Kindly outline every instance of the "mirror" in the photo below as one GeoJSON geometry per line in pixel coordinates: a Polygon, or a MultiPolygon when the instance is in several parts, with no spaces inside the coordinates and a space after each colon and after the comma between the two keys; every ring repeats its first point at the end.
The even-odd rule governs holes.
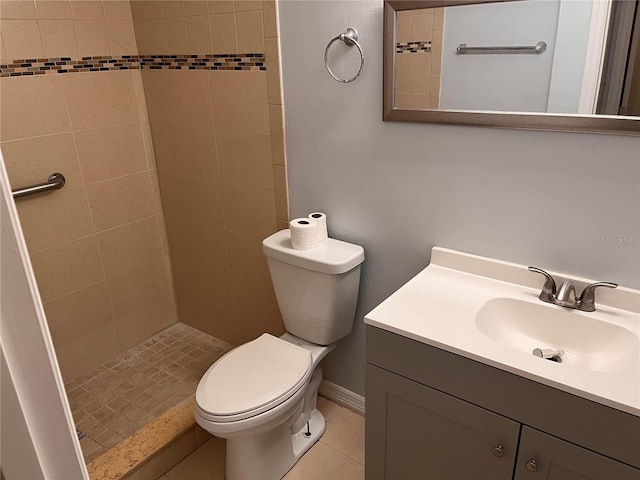
{"type": "Polygon", "coordinates": [[[408,121],[530,129],[597,132],[640,135],[640,0],[385,0],[384,37],[384,120],[408,121]]]}

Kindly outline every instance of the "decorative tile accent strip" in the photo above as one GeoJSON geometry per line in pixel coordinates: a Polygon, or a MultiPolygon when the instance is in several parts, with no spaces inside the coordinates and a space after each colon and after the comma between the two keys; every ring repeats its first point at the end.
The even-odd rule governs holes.
{"type": "Polygon", "coordinates": [[[93,56],[76,59],[69,57],[26,59],[13,60],[9,63],[0,64],[0,77],[8,77],[85,72],[144,69],[207,70],[255,70],[266,71],[265,56],[262,52],[241,54],[180,55],[165,55],[123,56],[118,57],[106,56],[93,56]]]}
{"type": "Polygon", "coordinates": [[[396,53],[427,53],[431,51],[431,41],[413,41],[415,42],[397,43],[396,46],[396,53]]]}

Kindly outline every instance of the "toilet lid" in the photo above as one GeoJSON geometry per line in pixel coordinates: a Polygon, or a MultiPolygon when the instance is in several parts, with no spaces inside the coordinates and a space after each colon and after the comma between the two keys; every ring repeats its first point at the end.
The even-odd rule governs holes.
{"type": "Polygon", "coordinates": [[[210,367],[201,380],[196,390],[196,401],[201,409],[217,417],[234,416],[234,420],[257,414],[269,409],[290,397],[307,381],[311,373],[312,357],[308,350],[268,334],[262,336],[229,352],[210,367]]]}

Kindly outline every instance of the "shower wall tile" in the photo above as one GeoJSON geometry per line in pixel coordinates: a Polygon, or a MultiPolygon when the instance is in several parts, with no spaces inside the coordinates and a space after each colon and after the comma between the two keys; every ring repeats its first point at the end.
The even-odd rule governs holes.
{"type": "Polygon", "coordinates": [[[266,41],[266,56],[268,89],[268,100],[270,104],[282,104],[282,91],[280,73],[280,61],[278,40],[274,38],[268,38],[266,41]]]}
{"type": "Polygon", "coordinates": [[[64,172],[66,181],[65,188],[71,188],[84,184],[75,148],[73,137],[71,133],[58,134],[6,142],[1,145],[6,168],[14,188],[34,183],[38,180],[43,181],[52,173],[59,171],[64,172]]]}
{"type": "Polygon", "coordinates": [[[105,278],[95,235],[83,238],[30,254],[42,301],[46,302],[99,282],[105,278]]]}
{"type": "Polygon", "coordinates": [[[232,277],[238,277],[251,278],[264,284],[270,284],[271,281],[266,258],[262,251],[262,243],[261,239],[231,232],[226,232],[227,244],[227,248],[229,259],[229,269],[232,277]]]}
{"type": "Polygon", "coordinates": [[[209,12],[207,1],[197,0],[185,0],[183,3],[186,16],[198,15],[207,15],[209,12]]]}
{"type": "Polygon", "coordinates": [[[236,131],[216,129],[216,134],[221,178],[226,181],[258,187],[269,190],[274,190],[274,181],[271,148],[271,140],[270,135],[261,133],[236,131]]]}
{"type": "Polygon", "coordinates": [[[269,104],[270,114],[271,138],[272,161],[274,165],[279,165],[284,166],[285,164],[284,129],[284,111],[282,105],[274,104],[269,104]]]}
{"type": "Polygon", "coordinates": [[[79,131],[74,134],[81,166],[86,184],[94,182],[148,170],[147,162],[142,134],[142,128],[140,124],[133,124],[79,131]]]}
{"type": "Polygon", "coordinates": [[[231,0],[212,0],[205,2],[208,4],[209,12],[210,14],[229,13],[234,12],[234,2],[231,0]]]}
{"type": "MultiPolygon", "coordinates": [[[[70,378],[84,372],[177,321],[173,284],[169,262],[164,219],[158,191],[156,168],[141,71],[137,70],[86,72],[64,75],[35,75],[0,79],[0,144],[14,188],[44,181],[54,171],[62,172],[68,181],[62,190],[18,200],[17,205],[64,377],[70,378]]],[[[42,0],[37,2],[0,0],[2,58],[9,61],[43,54],[65,57],[138,54],[129,1],[110,0],[78,2],[42,0]]],[[[150,17],[161,6],[143,8],[150,17]]]]}
{"type": "Polygon", "coordinates": [[[262,0],[234,0],[234,12],[242,12],[258,10],[262,10],[262,0]]]}
{"type": "Polygon", "coordinates": [[[154,123],[152,127],[153,137],[155,141],[154,147],[158,169],[161,170],[203,177],[219,178],[216,142],[213,128],[209,125],[187,125],[160,123],[154,123]]]}
{"type": "Polygon", "coordinates": [[[209,18],[212,40],[212,53],[238,53],[238,47],[236,27],[236,18],[233,13],[211,14],[209,18]]]}
{"type": "Polygon", "coordinates": [[[110,71],[97,74],[87,74],[63,75],[62,79],[72,125],[74,129],[78,130],[135,123],[139,121],[139,113],[137,105],[133,79],[133,75],[138,72],[128,71],[110,71]]]}
{"type": "Polygon", "coordinates": [[[35,252],[87,236],[93,234],[93,228],[91,216],[84,187],[81,186],[62,190],[46,195],[32,196],[21,199],[17,204],[18,210],[29,250],[35,252]]]}
{"type": "Polygon", "coordinates": [[[86,186],[87,195],[96,232],[99,232],[150,217],[161,213],[161,207],[155,195],[149,172],[145,171],[136,174],[124,176],[90,184],[86,186]]]}
{"type": "Polygon", "coordinates": [[[5,78],[0,79],[0,94],[2,105],[0,112],[0,140],[2,141],[53,134],[70,131],[71,128],[61,80],[57,75],[48,76],[5,78]]]}
{"type": "Polygon", "coordinates": [[[223,183],[223,194],[225,225],[227,230],[259,238],[264,238],[276,231],[275,222],[276,218],[274,192],[272,191],[239,184],[223,183]]]}
{"type": "MultiPolygon", "coordinates": [[[[263,19],[262,10],[256,11],[247,11],[235,14],[238,45],[238,52],[265,52],[265,44],[263,24],[263,19]]],[[[248,2],[236,2],[236,6],[247,4],[248,2]]],[[[259,6],[261,2],[256,2],[259,6]]]]}
{"type": "Polygon", "coordinates": [[[134,10],[134,29],[136,33],[136,38],[138,53],[142,55],[163,54],[168,54],[168,48],[165,24],[163,19],[152,19],[138,20],[134,10]]]}
{"type": "Polygon", "coordinates": [[[196,16],[190,16],[186,17],[186,22],[188,37],[188,51],[194,54],[209,54],[212,50],[212,33],[208,15],[198,15],[196,16]]]}
{"type": "Polygon", "coordinates": [[[178,18],[169,18],[165,19],[165,24],[168,46],[168,54],[183,54],[189,50],[189,39],[187,31],[187,20],[183,17],[178,18]]]}
{"type": "Polygon", "coordinates": [[[256,71],[210,71],[211,94],[215,127],[230,130],[250,131],[265,133],[270,133],[270,125],[269,106],[267,88],[267,76],[264,72],[256,71]]]}
{"type": "Polygon", "coordinates": [[[51,301],[44,304],[48,324],[54,343],[58,348],[69,343],[78,338],[92,333],[114,322],[109,296],[106,283],[102,281],[51,301]]]}

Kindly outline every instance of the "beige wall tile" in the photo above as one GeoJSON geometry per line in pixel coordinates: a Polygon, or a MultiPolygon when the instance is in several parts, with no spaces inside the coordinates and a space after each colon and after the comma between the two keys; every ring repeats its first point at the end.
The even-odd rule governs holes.
{"type": "Polygon", "coordinates": [[[249,278],[268,285],[271,281],[266,258],[262,251],[262,240],[258,238],[252,237],[231,232],[226,232],[227,244],[227,249],[229,257],[229,267],[232,276],[249,278]]]}
{"type": "Polygon", "coordinates": [[[4,42],[0,33],[0,60],[4,61],[9,60],[9,58],[6,52],[6,50],[4,46],[4,42]]]}
{"type": "Polygon", "coordinates": [[[176,18],[171,18],[165,19],[165,27],[167,36],[168,48],[169,54],[179,54],[192,53],[189,49],[189,41],[187,31],[187,21],[185,17],[180,17],[176,18]]]}
{"type": "Polygon", "coordinates": [[[186,0],[183,2],[186,16],[199,15],[208,15],[208,8],[207,1],[199,0],[186,0]]]}
{"type": "Polygon", "coordinates": [[[86,183],[90,183],[129,174],[145,171],[147,167],[141,128],[141,124],[134,124],[81,131],[74,133],[75,137],[80,163],[86,183]]]}
{"type": "Polygon", "coordinates": [[[441,74],[442,68],[443,42],[443,31],[434,31],[432,43],[431,56],[431,74],[441,74]]]}
{"type": "Polygon", "coordinates": [[[436,75],[432,74],[430,78],[430,89],[429,93],[430,99],[430,108],[439,108],[440,84],[441,79],[440,75],[436,75]]]}
{"type": "Polygon", "coordinates": [[[220,227],[215,219],[197,211],[185,212],[185,216],[166,216],[166,223],[172,260],[176,270],[187,276],[190,268],[212,270],[228,274],[229,266],[225,231],[220,227]]]}
{"type": "Polygon", "coordinates": [[[216,141],[218,150],[220,169],[220,175],[223,180],[273,190],[274,186],[271,151],[271,142],[270,135],[252,132],[244,132],[216,129],[216,141]]]}
{"type": "Polygon", "coordinates": [[[162,248],[157,223],[155,217],[145,219],[105,231],[97,235],[99,247],[107,278],[114,277],[126,271],[148,263],[162,256],[162,248]]]}
{"type": "Polygon", "coordinates": [[[12,59],[19,59],[38,58],[43,56],[44,52],[37,20],[2,20],[0,23],[0,29],[7,56],[12,59]]]}
{"type": "Polygon", "coordinates": [[[176,1],[172,0],[166,0],[162,2],[163,14],[164,18],[183,17],[185,16],[184,2],[181,0],[176,1]]]}
{"type": "Polygon", "coordinates": [[[131,3],[131,9],[134,20],[147,19],[159,19],[164,18],[164,14],[161,1],[137,0],[133,0],[131,3]]]}
{"type": "Polygon", "coordinates": [[[4,78],[0,80],[0,137],[3,141],[65,132],[70,130],[69,118],[63,92],[60,75],[44,75],[35,77],[4,78]]]}
{"type": "Polygon", "coordinates": [[[262,10],[262,0],[234,0],[234,12],[244,12],[249,11],[262,10]]]}
{"type": "Polygon", "coordinates": [[[425,94],[429,93],[431,54],[428,53],[424,54],[401,54],[396,56],[396,92],[403,93],[425,94]]]}
{"type": "Polygon", "coordinates": [[[0,18],[5,19],[36,19],[36,12],[35,5],[33,0],[2,0],[0,7],[0,18]]]}
{"type": "Polygon", "coordinates": [[[267,69],[268,91],[268,100],[270,104],[282,104],[282,91],[280,74],[279,45],[278,39],[270,38],[265,40],[266,48],[266,53],[265,58],[267,69]]]}
{"type": "Polygon", "coordinates": [[[411,28],[410,41],[432,41],[433,19],[433,11],[428,11],[427,13],[413,14],[411,21],[411,28]]]}
{"type": "Polygon", "coordinates": [[[117,333],[116,325],[112,324],[99,330],[75,340],[65,345],[60,348],[56,348],[56,355],[65,381],[86,373],[98,365],[118,355],[122,351],[120,345],[117,333]]]}
{"type": "Polygon", "coordinates": [[[70,0],[38,0],[35,2],[38,19],[72,19],[70,0]]]}
{"type": "Polygon", "coordinates": [[[434,10],[433,8],[434,22],[434,30],[444,31],[444,26],[445,8],[435,8],[434,10]]]}
{"type": "Polygon", "coordinates": [[[155,197],[148,171],[116,178],[91,184],[86,186],[88,199],[95,228],[98,232],[132,222],[160,213],[160,206],[155,197]]]}
{"type": "Polygon", "coordinates": [[[141,70],[133,70],[132,73],[132,77],[134,88],[135,95],[138,108],[139,115],[139,119],[145,126],[150,135],[150,130],[148,124],[149,120],[147,107],[143,79],[141,70]]]}
{"type": "MultiPolygon", "coordinates": [[[[221,271],[208,268],[205,262],[191,261],[195,255],[180,251],[172,254],[172,266],[176,291],[179,301],[179,310],[182,319],[183,308],[194,313],[186,316],[197,321],[197,317],[212,318],[203,311],[217,311],[231,313],[231,285],[228,271],[221,271]]],[[[205,260],[205,255],[200,255],[201,260],[205,260]]]]}
{"type": "Polygon", "coordinates": [[[162,246],[163,254],[168,256],[170,251],[169,248],[169,243],[164,215],[160,214],[155,217],[157,221],[160,234],[161,242],[162,246]]]}
{"type": "Polygon", "coordinates": [[[47,321],[54,343],[57,348],[107,326],[114,321],[107,287],[105,282],[100,282],[91,286],[87,287],[44,304],[47,321]]]}
{"type": "Polygon", "coordinates": [[[263,20],[265,36],[267,38],[275,38],[279,36],[278,30],[277,11],[276,0],[263,0],[263,20]]]}
{"type": "Polygon", "coordinates": [[[65,189],[69,189],[84,183],[80,169],[72,134],[68,133],[49,135],[50,136],[36,137],[3,143],[0,147],[3,153],[6,167],[13,188],[29,185],[46,181],[49,175],[55,172],[61,172],[66,178],[65,189]]]}
{"type": "Polygon", "coordinates": [[[171,295],[165,264],[163,258],[158,258],[152,262],[127,271],[116,277],[107,280],[115,316],[119,320],[128,315],[134,313],[148,304],[165,298],[171,295]]]}
{"type": "Polygon", "coordinates": [[[87,73],[72,75],[64,75],[63,82],[65,94],[73,127],[76,130],[134,123],[138,121],[138,111],[131,71],[113,71],[111,72],[87,73]]]}
{"type": "Polygon", "coordinates": [[[254,131],[264,133],[270,133],[269,109],[267,95],[267,80],[265,72],[255,71],[214,71],[210,73],[212,99],[214,120],[216,128],[232,130],[254,131]]]}
{"type": "Polygon", "coordinates": [[[21,222],[30,252],[34,252],[48,248],[92,234],[93,230],[89,208],[84,187],[74,187],[41,195],[24,198],[17,204],[21,222]]]}
{"type": "Polygon", "coordinates": [[[168,229],[173,218],[183,217],[192,218],[209,224],[213,228],[222,230],[224,227],[221,186],[218,180],[165,171],[160,171],[159,175],[163,207],[168,229]]]}
{"type": "Polygon", "coordinates": [[[289,222],[287,221],[282,220],[278,220],[276,221],[277,229],[278,231],[289,228],[289,222]]]}
{"type": "Polygon", "coordinates": [[[64,57],[69,56],[73,57],[78,56],[78,51],[76,41],[74,26],[72,20],[39,20],[40,31],[44,50],[45,57],[64,57]]]}
{"type": "Polygon", "coordinates": [[[126,316],[116,323],[118,334],[123,350],[126,350],[135,346],[162,330],[177,322],[177,314],[175,302],[173,295],[150,303],[133,313],[126,316]]]}
{"type": "Polygon", "coordinates": [[[143,72],[144,85],[147,96],[147,103],[150,120],[156,122],[176,123],[184,125],[203,125],[212,123],[211,103],[207,72],[201,71],[156,70],[143,72]]]}
{"type": "Polygon", "coordinates": [[[131,2],[127,1],[113,0],[104,0],[103,3],[104,15],[106,20],[132,20],[131,6],[131,2]]]}
{"type": "Polygon", "coordinates": [[[102,4],[102,2],[98,0],[71,0],[72,19],[77,20],[97,20],[104,19],[104,14],[102,4]]]}
{"type": "Polygon", "coordinates": [[[210,54],[212,51],[212,47],[211,32],[209,22],[209,17],[206,15],[200,15],[198,16],[189,16],[186,18],[189,44],[189,52],[193,54],[210,54]]]}
{"type": "Polygon", "coordinates": [[[395,97],[395,107],[403,109],[426,109],[430,108],[430,95],[426,94],[404,93],[396,92],[395,97]]]}
{"type": "Polygon", "coordinates": [[[105,21],[108,41],[110,54],[114,56],[133,55],[137,55],[137,48],[135,34],[132,21],[128,20],[109,20],[105,21]]]}
{"type": "MultiPolygon", "coordinates": [[[[263,53],[265,49],[263,21],[262,16],[262,10],[248,12],[236,13],[236,23],[238,46],[238,51],[242,53],[263,53]]],[[[249,3],[249,1],[245,0],[239,4],[249,3]]],[[[239,5],[237,1],[235,5],[239,5]]]]}
{"type": "Polygon", "coordinates": [[[109,44],[104,20],[74,20],[74,25],[78,48],[79,55],[84,56],[104,56],[109,55],[109,44]]]}
{"type": "Polygon", "coordinates": [[[154,139],[157,165],[158,169],[177,172],[190,175],[205,177],[218,178],[218,162],[213,128],[209,125],[191,125],[187,126],[174,124],[163,124],[158,123],[151,125],[154,139]]]}
{"type": "Polygon", "coordinates": [[[233,312],[243,333],[244,338],[240,339],[243,343],[259,336],[265,332],[278,336],[282,335],[285,331],[276,299],[271,283],[258,282],[246,277],[231,276],[231,282],[233,305],[233,312]]]}
{"type": "Polygon", "coordinates": [[[234,5],[232,0],[213,0],[211,1],[207,1],[208,5],[208,10],[210,14],[230,13],[234,12],[234,5]]]}
{"type": "Polygon", "coordinates": [[[401,43],[405,43],[410,41],[411,33],[411,25],[412,11],[410,10],[396,12],[396,42],[401,43]]]}
{"type": "Polygon", "coordinates": [[[276,214],[277,219],[285,220],[289,220],[289,211],[287,191],[287,186],[286,167],[277,165],[273,165],[275,184],[275,192],[276,214]]]}
{"type": "Polygon", "coordinates": [[[263,239],[276,231],[276,218],[274,192],[249,186],[225,183],[223,187],[224,216],[226,229],[235,232],[263,239]]]}
{"type": "Polygon", "coordinates": [[[213,14],[209,16],[212,40],[213,53],[237,53],[238,49],[235,18],[235,15],[231,13],[227,13],[223,14],[213,14]]]}
{"type": "Polygon", "coordinates": [[[70,293],[103,280],[104,276],[97,243],[95,236],[90,236],[32,254],[31,259],[42,299],[45,302],[70,293]]]}
{"type": "Polygon", "coordinates": [[[283,115],[284,113],[282,105],[269,105],[270,115],[271,144],[272,152],[272,160],[275,165],[285,165],[284,129],[284,120],[283,115]]]}
{"type": "MultiPolygon", "coordinates": [[[[168,54],[168,46],[164,21],[163,19],[149,19],[145,20],[134,20],[134,28],[136,36],[137,46],[139,54],[168,54]]],[[[136,18],[134,14],[134,19],[136,18]]]]}

